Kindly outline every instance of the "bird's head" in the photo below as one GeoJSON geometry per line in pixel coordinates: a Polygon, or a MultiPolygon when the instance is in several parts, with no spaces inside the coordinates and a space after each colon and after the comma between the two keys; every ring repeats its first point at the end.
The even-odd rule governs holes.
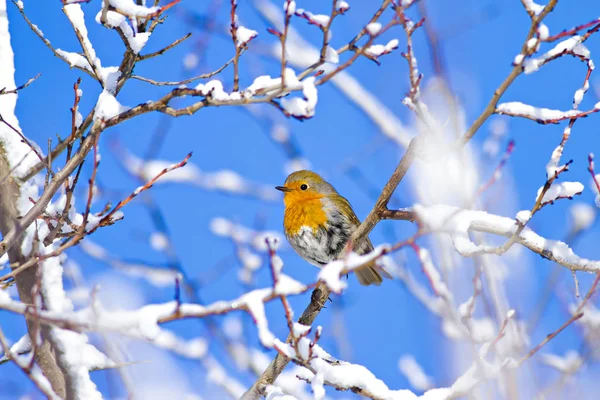
{"type": "Polygon", "coordinates": [[[283,186],[276,186],[276,189],[282,191],[284,194],[284,202],[287,207],[300,202],[319,199],[333,194],[337,194],[336,190],[320,176],[314,172],[306,170],[301,170],[293,173],[288,176],[283,186]]]}

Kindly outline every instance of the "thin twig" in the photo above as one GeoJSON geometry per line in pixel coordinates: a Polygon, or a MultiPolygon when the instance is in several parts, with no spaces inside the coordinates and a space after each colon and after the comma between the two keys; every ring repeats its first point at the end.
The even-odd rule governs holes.
{"type": "MultiPolygon", "coordinates": [[[[467,144],[488,118],[493,115],[500,99],[506,91],[523,71],[522,65],[515,65],[510,73],[495,91],[487,106],[458,141],[458,147],[462,147],[467,144]]],[[[522,46],[521,53],[523,56],[530,54],[534,50],[528,48],[528,41],[535,36],[539,25],[542,21],[554,8],[559,0],[550,0],[541,13],[533,18],[529,31],[522,46]]]]}
{"type": "Polygon", "coordinates": [[[138,60],[141,61],[149,59],[163,54],[167,51],[175,47],[186,40],[192,36],[192,33],[189,33],[176,40],[172,43],[165,47],[155,52],[144,55],[142,55],[138,56],[138,60]]]}
{"type": "Polygon", "coordinates": [[[41,73],[38,73],[37,75],[29,79],[28,81],[12,90],[8,90],[5,88],[0,89],[0,95],[12,94],[16,94],[17,92],[18,91],[23,89],[27,87],[41,76],[41,73]]]}

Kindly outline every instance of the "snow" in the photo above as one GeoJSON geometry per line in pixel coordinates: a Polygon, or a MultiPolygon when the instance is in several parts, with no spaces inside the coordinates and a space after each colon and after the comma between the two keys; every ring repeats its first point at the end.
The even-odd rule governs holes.
{"type": "MultiPolygon", "coordinates": [[[[273,347],[279,342],[268,328],[268,321],[265,313],[264,302],[266,298],[272,294],[272,290],[269,288],[266,289],[254,290],[243,295],[233,302],[232,303],[239,307],[241,306],[245,306],[251,315],[258,330],[258,333],[261,344],[266,347],[273,347]]],[[[279,294],[290,294],[297,293],[299,292],[283,292],[279,294]]],[[[279,277],[285,279],[284,274],[279,277]]],[[[301,285],[303,289],[301,292],[307,287],[301,285]]],[[[288,277],[287,279],[292,279],[288,277]]]]}
{"type": "Polygon", "coordinates": [[[281,78],[273,78],[268,75],[264,75],[258,77],[254,79],[253,83],[247,88],[243,92],[246,97],[251,97],[258,91],[267,88],[276,87],[277,85],[281,86],[281,78]]]}
{"type": "Polygon", "coordinates": [[[596,215],[596,209],[589,204],[580,202],[572,205],[569,209],[569,214],[571,222],[571,229],[575,232],[589,229],[595,221],[596,215]]]}
{"type": "Polygon", "coordinates": [[[583,39],[580,35],[575,35],[556,44],[554,48],[545,53],[539,57],[525,60],[524,64],[524,73],[529,74],[537,71],[543,64],[565,52],[578,52],[585,56],[587,54],[585,58],[589,58],[589,51],[586,51],[585,47],[580,47],[581,42],[583,39]]]}
{"type": "Polygon", "coordinates": [[[315,77],[308,77],[302,82],[304,98],[295,97],[282,99],[281,104],[285,111],[290,115],[301,118],[309,118],[314,116],[316,106],[318,98],[318,93],[315,84],[315,77]]]}
{"type": "MultiPolygon", "coordinates": [[[[21,355],[27,353],[31,351],[31,340],[29,335],[26,334],[20,338],[17,342],[10,346],[10,353],[17,355],[21,355]]],[[[6,353],[0,361],[8,360],[6,353]]],[[[4,351],[6,349],[1,349],[4,351]]]]}
{"type": "MultiPolygon", "coordinates": [[[[90,58],[89,62],[93,63],[98,71],[101,67],[100,59],[96,55],[96,53],[88,37],[88,33],[83,11],[80,4],[68,4],[63,7],[63,10],[70,21],[74,29],[78,32],[82,39],[82,45],[86,50],[90,58]]],[[[83,62],[80,59],[78,65],[83,62]]],[[[86,64],[89,60],[85,60],[86,64]]],[[[71,61],[68,62],[72,65],[71,61]]],[[[88,63],[88,68],[90,68],[88,63]]]]}
{"type": "Polygon", "coordinates": [[[130,36],[126,35],[130,47],[135,54],[139,54],[142,49],[146,44],[149,38],[151,33],[147,32],[139,32],[134,35],[130,36]]]}
{"type": "Polygon", "coordinates": [[[573,108],[576,109],[578,108],[585,94],[589,88],[589,80],[586,80],[583,87],[576,90],[576,91],[574,95],[573,108]]]}
{"type": "Polygon", "coordinates": [[[424,391],[432,388],[433,385],[431,377],[427,376],[421,367],[412,355],[404,355],[399,359],[398,366],[402,373],[407,379],[412,387],[420,391],[424,391]]]}
{"type": "Polygon", "coordinates": [[[103,84],[105,90],[111,93],[115,93],[118,80],[121,74],[118,66],[112,66],[108,67],[104,67],[99,70],[99,73],[102,80],[103,84]]]}
{"type": "Polygon", "coordinates": [[[331,47],[332,46],[327,46],[326,48],[326,52],[325,61],[334,64],[338,64],[339,62],[339,56],[336,50],[331,47]]]}
{"type": "Polygon", "coordinates": [[[581,88],[576,91],[574,95],[573,107],[576,108],[578,107],[582,100],[585,92],[585,90],[581,88]]]}
{"type": "MultiPolygon", "coordinates": [[[[150,32],[135,32],[130,24],[126,16],[114,11],[108,11],[106,14],[106,26],[113,28],[119,27],[127,40],[129,46],[135,54],[138,54],[146,44],[150,36],[150,32]]],[[[101,9],[96,15],[95,19],[97,23],[102,23],[101,20],[103,12],[101,9]]]]}
{"type": "Polygon", "coordinates": [[[95,107],[94,119],[106,120],[114,117],[125,111],[129,110],[129,107],[123,106],[119,103],[112,93],[111,94],[107,89],[103,90],[98,99],[97,103],[95,107]]]}
{"type": "Polygon", "coordinates": [[[284,274],[280,274],[278,281],[274,289],[274,294],[281,295],[301,293],[305,291],[307,287],[301,283],[290,277],[284,274]]]}
{"type": "Polygon", "coordinates": [[[309,11],[302,9],[297,9],[295,13],[297,15],[306,18],[309,22],[322,28],[324,28],[328,25],[330,18],[328,15],[320,14],[314,14],[309,11]]]}
{"type": "Polygon", "coordinates": [[[590,50],[582,43],[578,43],[572,50],[574,54],[582,57],[588,60],[591,54],[590,50]]]}
{"type": "MultiPolygon", "coordinates": [[[[48,215],[57,216],[61,215],[63,211],[67,206],[66,202],[67,198],[66,194],[62,194],[55,202],[49,204],[46,208],[46,212],[48,215]]],[[[68,217],[73,224],[80,226],[83,224],[84,218],[82,214],[78,213],[74,207],[76,196],[73,194],[71,198],[71,207],[69,208],[68,217]]],[[[90,230],[96,227],[102,218],[89,213],[86,225],[86,230],[90,230]]],[[[63,233],[69,233],[74,230],[68,224],[64,224],[61,231],[63,233]]],[[[113,220],[117,217],[115,213],[113,220]]]]}
{"type": "Polygon", "coordinates": [[[505,102],[507,103],[502,103],[497,106],[496,112],[500,114],[514,115],[529,118],[538,121],[548,121],[560,119],[564,119],[575,116],[579,113],[577,110],[562,111],[545,108],[539,108],[519,102],[505,102]]]}
{"type": "Polygon", "coordinates": [[[376,57],[380,56],[385,53],[385,46],[380,44],[376,44],[378,45],[372,45],[365,49],[365,54],[367,54],[376,57]]]}
{"type": "Polygon", "coordinates": [[[347,286],[347,282],[342,280],[342,275],[360,267],[376,259],[389,250],[389,245],[381,245],[376,247],[373,251],[365,255],[358,255],[357,253],[353,252],[344,255],[343,258],[333,261],[322,267],[318,274],[318,280],[325,282],[329,288],[331,290],[335,293],[339,293],[347,286]]]}
{"type": "MultiPolygon", "coordinates": [[[[89,365],[94,362],[88,358],[91,353],[87,335],[54,327],[49,330],[58,353],[67,371],[79,397],[92,400],[103,398],[90,378],[89,371],[89,365]]],[[[51,258],[43,262],[44,275],[42,273],[41,291],[48,310],[61,314],[73,311],[73,307],[64,290],[62,280],[63,270],[62,266],[57,258],[51,258]]],[[[54,250],[55,245],[51,245],[42,249],[41,254],[46,254],[54,250]]]]}
{"type": "Polygon", "coordinates": [[[286,87],[290,88],[294,90],[299,89],[304,87],[304,84],[299,81],[294,70],[290,68],[286,68],[284,71],[284,78],[286,87]]]}
{"type": "Polygon", "coordinates": [[[564,148],[562,144],[560,144],[554,149],[549,161],[546,166],[546,173],[547,179],[552,179],[556,177],[558,173],[566,168],[565,164],[559,166],[560,161],[564,148]]]}
{"type": "MultiPolygon", "coordinates": [[[[542,204],[551,203],[558,199],[565,198],[571,198],[582,193],[584,189],[584,185],[579,182],[562,182],[560,183],[553,183],[544,195],[542,200],[542,204]]],[[[537,193],[537,197],[539,197],[543,189],[541,186],[537,193]]]]}
{"type": "Polygon", "coordinates": [[[23,0],[19,0],[16,2],[16,6],[21,10],[25,9],[24,8],[24,5],[22,1],[23,0]]]}
{"type": "Polygon", "coordinates": [[[514,59],[513,64],[518,65],[519,65],[523,62],[524,58],[524,55],[522,54],[518,54],[514,59]]]}
{"type": "Polygon", "coordinates": [[[377,35],[380,31],[382,27],[381,23],[377,22],[371,22],[373,23],[369,23],[366,27],[366,29],[369,34],[369,35],[373,36],[377,35]]]}
{"type": "Polygon", "coordinates": [[[336,8],[338,11],[339,12],[343,13],[349,10],[350,8],[349,4],[345,1],[341,0],[338,0],[336,3],[336,8]]]}
{"type": "Polygon", "coordinates": [[[265,400],[297,400],[297,398],[291,395],[289,395],[285,394],[281,388],[276,386],[271,385],[267,385],[265,388],[265,396],[266,394],[265,400]]]}
{"type": "Polygon", "coordinates": [[[518,212],[516,216],[516,219],[519,223],[524,225],[525,224],[530,220],[532,215],[530,210],[522,210],[518,212]]]}
{"type": "Polygon", "coordinates": [[[311,382],[311,386],[315,400],[324,400],[326,394],[324,386],[324,378],[322,374],[318,373],[313,377],[313,378],[311,382]]]}
{"type": "MultiPolygon", "coordinates": [[[[336,75],[331,80],[338,90],[367,115],[382,133],[401,146],[406,148],[412,136],[401,121],[390,108],[363,86],[360,81],[346,71],[342,71],[336,75]]],[[[303,39],[294,28],[290,27],[286,48],[288,52],[288,64],[304,69],[319,60],[320,54],[318,49],[309,42],[303,39]]],[[[257,2],[256,7],[257,11],[273,26],[280,30],[283,29],[283,14],[280,8],[269,2],[257,2]]],[[[281,56],[281,47],[279,43],[275,43],[272,47],[270,53],[271,57],[279,61],[281,56]]],[[[349,7],[347,2],[337,1],[337,7],[349,7]]]]}
{"type": "Polygon", "coordinates": [[[108,0],[108,3],[113,7],[130,17],[147,17],[151,16],[159,11],[161,7],[147,7],[135,4],[135,0],[108,0]]]}
{"type": "Polygon", "coordinates": [[[236,37],[237,41],[236,43],[238,47],[243,47],[241,46],[245,45],[258,35],[258,32],[255,31],[247,28],[243,26],[238,26],[237,30],[237,34],[236,37]]]}
{"type": "Polygon", "coordinates": [[[78,111],[76,111],[75,120],[75,127],[78,128],[80,127],[83,122],[83,118],[82,114],[78,111]]]}
{"type": "Polygon", "coordinates": [[[195,90],[199,91],[202,96],[209,97],[217,101],[223,102],[232,101],[236,101],[241,99],[240,93],[234,92],[229,94],[224,91],[222,82],[216,79],[210,81],[205,84],[198,84],[195,88],[195,90]]]}
{"type": "MultiPolygon", "coordinates": [[[[413,209],[424,228],[436,232],[442,232],[447,234],[452,238],[454,246],[458,253],[466,257],[493,249],[492,246],[482,244],[478,245],[472,242],[469,237],[469,231],[486,232],[507,237],[511,237],[516,231],[517,227],[513,219],[492,214],[483,211],[469,210],[446,205],[435,205],[427,206],[415,204],[413,209]]],[[[543,254],[562,265],[573,269],[594,272],[600,271],[600,261],[590,260],[577,256],[567,244],[561,241],[548,239],[540,236],[526,226],[517,238],[517,242],[535,252],[539,254],[543,254]]]]}
{"type": "Polygon", "coordinates": [[[293,332],[294,336],[298,338],[298,337],[305,336],[310,332],[311,328],[311,326],[304,325],[299,323],[294,323],[293,328],[293,332]]]}
{"type": "Polygon", "coordinates": [[[543,23],[540,23],[538,29],[538,30],[539,39],[542,41],[546,40],[549,36],[549,30],[548,26],[543,23]]]}
{"type": "Polygon", "coordinates": [[[66,60],[67,63],[72,67],[76,67],[84,69],[88,71],[92,71],[90,65],[86,58],[82,55],[77,53],[69,52],[63,50],[59,48],[55,50],[59,56],[66,60]]]}
{"type": "Polygon", "coordinates": [[[375,57],[378,57],[382,55],[387,54],[394,50],[398,48],[399,42],[397,39],[392,39],[385,45],[378,44],[370,46],[364,50],[365,54],[375,57]]]}
{"type": "Polygon", "coordinates": [[[302,338],[298,345],[300,354],[296,354],[290,345],[286,345],[289,349],[285,352],[292,352],[293,358],[297,359],[301,357],[302,361],[309,364],[316,374],[306,369],[299,370],[297,375],[302,379],[310,381],[314,391],[317,387],[318,396],[325,396],[321,389],[324,383],[342,389],[360,388],[372,394],[373,398],[395,400],[438,400],[447,399],[451,393],[451,389],[445,388],[435,389],[425,392],[422,396],[418,396],[409,390],[391,390],[383,381],[379,379],[368,369],[364,366],[337,360],[333,362],[333,358],[317,344],[312,342],[307,338],[302,338]],[[312,350],[312,357],[308,359],[308,348],[312,350]]]}
{"type": "Polygon", "coordinates": [[[537,4],[532,0],[522,0],[523,4],[527,10],[531,12],[535,15],[537,16],[538,15],[543,11],[544,7],[545,6],[537,4]]]}
{"type": "MultiPolygon", "coordinates": [[[[256,77],[250,86],[243,91],[244,97],[253,97],[259,90],[269,89],[260,94],[268,95],[281,89],[281,77],[273,78],[267,75],[256,77]]],[[[285,83],[286,89],[293,90],[299,90],[303,88],[303,83],[298,80],[295,71],[290,68],[285,68],[284,73],[285,83]]],[[[287,94],[287,90],[282,94],[283,95],[287,94]]]]}
{"type": "MultiPolygon", "coordinates": [[[[85,356],[91,354],[87,335],[54,327],[49,332],[56,347],[56,356],[64,371],[74,385],[76,398],[99,399],[102,397],[89,377],[89,363],[86,363],[85,356]]],[[[41,262],[41,267],[44,272],[41,276],[40,289],[47,312],[62,314],[72,312],[74,306],[67,297],[63,287],[63,269],[60,258],[54,257],[41,262]]],[[[0,126],[0,139],[11,165],[15,166],[14,175],[19,176],[38,163],[27,144],[23,143],[20,138],[4,126],[0,126]]],[[[0,18],[0,87],[14,87],[14,69],[13,56],[6,18],[0,18]]],[[[83,42],[93,61],[99,63],[88,39],[82,11],[79,4],[69,4],[64,7],[66,13],[73,26],[83,38],[83,42]]],[[[20,215],[26,215],[32,206],[29,198],[38,199],[40,190],[31,179],[21,184],[17,207],[20,215]]],[[[46,237],[50,231],[46,221],[40,220],[26,228],[21,249],[25,256],[31,252],[35,236],[46,237]]],[[[3,96],[0,100],[0,113],[16,129],[20,129],[14,111],[17,96],[3,96]]],[[[57,249],[55,242],[45,247],[42,242],[37,242],[37,252],[41,257],[57,249]]],[[[34,379],[41,381],[43,377],[37,365],[32,372],[34,379]]],[[[11,299],[0,296],[5,306],[11,299]]],[[[50,387],[44,377],[42,386],[50,387]]],[[[0,8],[5,7],[5,2],[1,2],[0,8]]],[[[26,306],[21,303],[13,303],[20,306],[26,306]]]]}
{"type": "Polygon", "coordinates": [[[293,0],[285,0],[284,5],[284,10],[285,10],[288,17],[293,15],[296,11],[296,2],[293,0]]]}

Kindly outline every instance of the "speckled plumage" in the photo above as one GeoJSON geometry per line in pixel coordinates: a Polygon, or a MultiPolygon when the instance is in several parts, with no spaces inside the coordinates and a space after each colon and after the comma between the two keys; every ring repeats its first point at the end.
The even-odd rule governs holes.
{"type": "MultiPolygon", "coordinates": [[[[288,176],[283,187],[277,187],[284,192],[285,213],[284,218],[284,233],[289,242],[298,254],[307,261],[312,264],[320,267],[336,259],[343,250],[348,240],[360,223],[349,202],[336,191],[333,187],[314,172],[304,170],[295,172],[288,176]]],[[[378,285],[383,281],[380,273],[374,264],[355,271],[356,276],[361,284],[365,285],[374,284],[378,285]]],[[[360,247],[354,250],[359,254],[366,254],[374,249],[368,237],[360,247]]]]}

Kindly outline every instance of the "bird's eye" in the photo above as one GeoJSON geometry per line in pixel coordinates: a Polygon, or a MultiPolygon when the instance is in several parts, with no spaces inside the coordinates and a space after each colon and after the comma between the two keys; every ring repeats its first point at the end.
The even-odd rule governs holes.
{"type": "Polygon", "coordinates": [[[308,185],[306,184],[302,184],[300,187],[300,189],[304,191],[308,189],[308,185]]]}

